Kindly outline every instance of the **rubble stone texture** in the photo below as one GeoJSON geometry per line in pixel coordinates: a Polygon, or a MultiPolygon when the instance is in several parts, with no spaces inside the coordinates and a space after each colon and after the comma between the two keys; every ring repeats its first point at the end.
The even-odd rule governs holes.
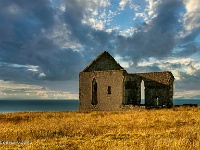
{"type": "Polygon", "coordinates": [[[80,111],[86,110],[125,110],[133,108],[133,106],[139,106],[141,103],[141,84],[142,80],[144,81],[145,91],[145,105],[147,108],[154,107],[172,107],[173,103],[173,87],[174,77],[172,73],[168,71],[162,72],[138,73],[132,74],[134,73],[129,74],[124,68],[122,68],[108,52],[104,51],[81,72],[79,74],[79,100],[80,104],[79,107],[80,111]]]}

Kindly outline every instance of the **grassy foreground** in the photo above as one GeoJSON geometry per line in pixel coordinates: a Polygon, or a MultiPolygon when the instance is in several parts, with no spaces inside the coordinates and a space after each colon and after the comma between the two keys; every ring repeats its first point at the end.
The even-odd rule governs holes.
{"type": "Polygon", "coordinates": [[[118,150],[137,149],[144,149],[148,150],[155,149],[164,149],[168,150],[171,149],[176,150],[200,149],[200,108],[175,108],[171,109],[151,110],[139,109],[130,111],[108,112],[32,112],[18,113],[0,114],[0,149],[81,149],[85,150],[94,149],[114,149],[118,150]]]}

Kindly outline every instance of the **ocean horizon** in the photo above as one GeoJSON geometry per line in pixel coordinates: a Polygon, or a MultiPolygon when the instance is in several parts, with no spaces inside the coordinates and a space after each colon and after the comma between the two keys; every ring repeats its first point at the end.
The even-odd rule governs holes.
{"type": "MultiPolygon", "coordinates": [[[[32,100],[28,99],[20,99],[22,100],[16,99],[17,100],[5,99],[7,100],[0,99],[0,113],[19,112],[39,111],[41,112],[42,111],[77,111],[79,110],[79,100],[48,100],[42,100],[36,99],[32,100]]],[[[193,104],[197,104],[199,107],[200,105],[200,99],[174,99],[173,101],[174,105],[193,104]]],[[[143,99],[141,103],[145,103],[143,99]]]]}

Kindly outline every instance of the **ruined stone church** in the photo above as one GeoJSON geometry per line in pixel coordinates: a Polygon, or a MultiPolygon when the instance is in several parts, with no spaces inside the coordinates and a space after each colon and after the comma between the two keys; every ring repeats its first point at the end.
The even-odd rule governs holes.
{"type": "Polygon", "coordinates": [[[169,71],[160,72],[138,73],[127,73],[127,71],[116,62],[116,61],[108,52],[104,51],[95,59],[82,71],[79,74],[79,110],[119,110],[128,109],[132,107],[141,105],[141,83],[145,84],[144,85],[144,104],[147,108],[152,107],[167,107],[169,108],[173,106],[173,86],[174,78],[173,74],[169,71]]]}

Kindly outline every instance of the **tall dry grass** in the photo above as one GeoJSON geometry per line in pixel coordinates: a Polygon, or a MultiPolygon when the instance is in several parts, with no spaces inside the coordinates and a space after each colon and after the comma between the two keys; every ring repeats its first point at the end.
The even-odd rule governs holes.
{"type": "Polygon", "coordinates": [[[0,149],[86,149],[84,150],[93,149],[114,149],[118,150],[137,149],[142,149],[147,150],[156,149],[189,150],[200,149],[200,108],[174,108],[172,109],[148,110],[143,109],[139,110],[112,112],[32,112],[16,113],[0,114],[0,149]]]}

